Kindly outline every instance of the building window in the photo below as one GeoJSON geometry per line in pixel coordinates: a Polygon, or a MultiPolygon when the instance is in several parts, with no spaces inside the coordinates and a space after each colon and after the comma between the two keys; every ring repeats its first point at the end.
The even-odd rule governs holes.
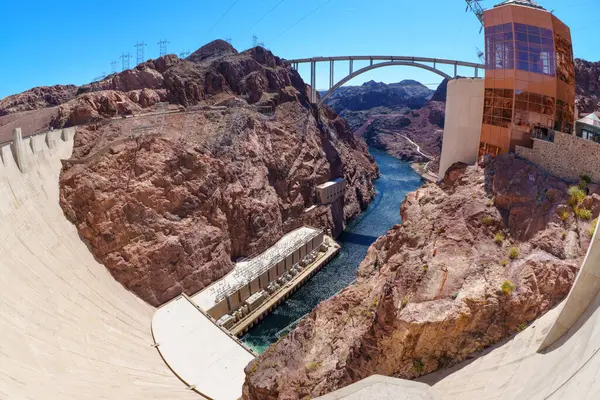
{"type": "Polygon", "coordinates": [[[508,128],[512,120],[513,104],[513,99],[514,91],[511,89],[485,89],[483,123],[486,124],[508,128]]]}
{"type": "Polygon", "coordinates": [[[574,64],[573,57],[573,52],[571,43],[560,35],[556,33],[556,50],[557,74],[558,78],[569,85],[574,84],[575,80],[574,64]]]}
{"type": "Polygon", "coordinates": [[[501,148],[497,146],[489,144],[485,142],[480,142],[479,151],[479,155],[480,157],[484,155],[489,154],[493,156],[495,156],[501,153],[501,148]]]}
{"type": "Polygon", "coordinates": [[[490,70],[495,69],[514,69],[514,46],[513,27],[511,23],[506,24],[487,27],[485,30],[486,54],[486,69],[490,70]]]}
{"type": "Polygon", "coordinates": [[[529,25],[515,23],[514,26],[516,53],[516,68],[519,70],[543,74],[551,76],[555,76],[555,59],[553,34],[551,30],[529,25]]]}
{"type": "Polygon", "coordinates": [[[568,134],[572,133],[572,129],[574,122],[574,106],[565,102],[561,100],[557,100],[556,104],[556,108],[555,123],[554,129],[568,134]]]}
{"type": "Polygon", "coordinates": [[[556,99],[553,97],[516,89],[515,94],[515,112],[514,123],[518,126],[526,126],[530,127],[537,126],[552,128],[554,125],[554,119],[556,103],[556,99]]]}

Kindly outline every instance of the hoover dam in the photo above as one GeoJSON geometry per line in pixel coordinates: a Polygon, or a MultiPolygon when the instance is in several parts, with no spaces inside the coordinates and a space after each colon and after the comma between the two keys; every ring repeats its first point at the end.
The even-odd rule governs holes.
{"type": "MultiPolygon", "coordinates": [[[[205,398],[232,399],[240,396],[244,368],[254,355],[189,303],[175,313],[151,322],[156,310],[126,290],[112,278],[104,266],[96,261],[60,208],[58,183],[62,159],[68,159],[72,153],[74,129],[53,131],[2,146],[1,186],[2,216],[1,300],[0,315],[2,322],[0,397],[14,399],[96,399],[100,398],[147,399],[193,399],[204,393],[205,398]],[[182,326],[184,335],[171,332],[163,335],[164,340],[154,342],[152,327],[155,333],[182,326]],[[170,353],[162,360],[160,352],[170,353]]],[[[380,377],[370,378],[323,398],[410,398],[453,399],[530,398],[535,399],[596,398],[600,390],[595,377],[600,364],[599,273],[599,248],[597,231],[578,278],[569,296],[561,305],[503,344],[462,368],[444,372],[445,377],[425,376],[433,385],[380,377]]],[[[188,301],[183,297],[168,304],[188,301]]]]}

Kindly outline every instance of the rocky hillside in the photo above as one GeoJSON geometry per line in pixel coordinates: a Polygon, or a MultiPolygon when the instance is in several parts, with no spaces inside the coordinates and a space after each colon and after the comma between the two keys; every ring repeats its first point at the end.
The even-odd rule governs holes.
{"type": "Polygon", "coordinates": [[[437,159],[441,152],[442,135],[445,116],[445,105],[447,81],[443,81],[435,92],[415,81],[407,80],[394,84],[368,82],[359,87],[341,87],[325,102],[347,120],[356,135],[364,137],[369,145],[381,149],[402,160],[414,162],[426,162],[437,159]]]}
{"type": "Polygon", "coordinates": [[[373,244],[360,266],[356,282],[331,299],[322,303],[287,336],[269,348],[246,368],[244,398],[254,400],[314,398],[374,374],[380,374],[410,379],[454,364],[520,330],[561,301],[568,292],[590,240],[591,222],[581,209],[590,210],[595,218],[600,211],[600,186],[589,186],[590,195],[583,199],[576,218],[570,205],[567,185],[521,160],[502,155],[484,167],[457,165],[452,168],[441,185],[428,184],[407,196],[401,208],[403,222],[373,244]]]}
{"type": "Polygon", "coordinates": [[[49,87],[37,87],[16,95],[9,96],[0,100],[0,116],[29,111],[60,105],[75,98],[78,88],[74,85],[56,85],[49,87]]]}
{"type": "Polygon", "coordinates": [[[97,258],[104,263],[118,281],[152,305],[160,305],[182,292],[195,293],[231,270],[235,259],[259,253],[274,243],[285,233],[303,224],[336,229],[367,206],[374,194],[371,180],[377,176],[378,170],[364,143],[353,136],[347,124],[333,112],[325,110],[317,122],[309,104],[304,83],[298,74],[262,47],[239,53],[225,42],[219,41],[205,46],[183,61],[170,55],[80,89],[78,97],[62,105],[56,121],[59,126],[78,124],[73,159],[66,162],[61,177],[61,205],[97,258]],[[317,205],[315,186],[336,177],[345,177],[347,184],[343,209],[317,205]],[[163,110],[171,112],[131,118],[108,118],[163,110]],[[167,100],[171,105],[156,104],[167,100]]]}
{"type": "Polygon", "coordinates": [[[600,111],[600,62],[591,62],[580,59],[576,59],[575,62],[576,84],[576,89],[577,105],[581,113],[590,113],[594,111],[600,111]]]}

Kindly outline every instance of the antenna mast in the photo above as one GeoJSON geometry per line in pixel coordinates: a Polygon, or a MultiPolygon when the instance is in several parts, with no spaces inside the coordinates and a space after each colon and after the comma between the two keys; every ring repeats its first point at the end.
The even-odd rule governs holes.
{"type": "Polygon", "coordinates": [[[475,14],[475,15],[480,22],[481,24],[480,34],[483,28],[484,24],[484,11],[480,3],[481,0],[466,0],[467,5],[466,12],[470,11],[475,14]]]}

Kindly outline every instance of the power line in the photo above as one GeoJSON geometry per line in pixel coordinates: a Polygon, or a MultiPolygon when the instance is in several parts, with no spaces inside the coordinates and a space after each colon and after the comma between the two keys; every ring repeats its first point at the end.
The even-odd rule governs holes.
{"type": "Polygon", "coordinates": [[[302,22],[307,18],[313,14],[315,13],[333,0],[329,0],[325,2],[318,6],[313,10],[304,16],[295,23],[286,29],[273,39],[273,41],[277,40],[279,38],[302,22]]]}
{"type": "Polygon", "coordinates": [[[131,54],[130,53],[124,54],[126,53],[122,53],[122,55],[118,58],[121,58],[122,62],[122,71],[129,69],[130,64],[131,54]]]}
{"type": "Polygon", "coordinates": [[[239,0],[234,0],[230,7],[226,9],[226,10],[219,18],[215,23],[210,29],[208,33],[209,35],[212,31],[221,21],[231,10],[234,7],[238,1],[239,0]]]}
{"type": "Polygon", "coordinates": [[[267,11],[250,29],[251,30],[255,27],[265,18],[269,15],[282,4],[285,0],[280,0],[277,4],[267,11]]]}

